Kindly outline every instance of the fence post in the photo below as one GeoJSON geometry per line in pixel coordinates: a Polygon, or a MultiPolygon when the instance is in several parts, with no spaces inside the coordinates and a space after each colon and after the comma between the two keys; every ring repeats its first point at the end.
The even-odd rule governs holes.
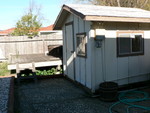
{"type": "Polygon", "coordinates": [[[45,39],[42,39],[43,43],[43,53],[45,53],[45,39]]]}
{"type": "Polygon", "coordinates": [[[13,53],[9,53],[9,55],[8,62],[11,63],[12,61],[12,56],[11,58],[12,54],[13,53]]]}

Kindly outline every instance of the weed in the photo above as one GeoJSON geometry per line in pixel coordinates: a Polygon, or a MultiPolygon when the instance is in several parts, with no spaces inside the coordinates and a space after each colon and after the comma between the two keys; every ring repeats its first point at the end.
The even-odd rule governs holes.
{"type": "Polygon", "coordinates": [[[0,63],[0,76],[5,76],[10,74],[10,72],[7,68],[7,64],[8,66],[7,62],[4,62],[0,63]]]}

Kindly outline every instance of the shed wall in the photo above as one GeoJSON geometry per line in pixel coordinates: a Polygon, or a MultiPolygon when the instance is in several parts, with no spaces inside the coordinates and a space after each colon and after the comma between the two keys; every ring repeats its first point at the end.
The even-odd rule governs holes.
{"type": "Polygon", "coordinates": [[[91,78],[91,74],[92,66],[90,65],[91,63],[91,50],[92,52],[90,37],[90,32],[91,22],[88,22],[84,21],[76,16],[71,14],[67,17],[67,18],[63,27],[63,57],[64,72],[69,78],[68,67],[66,63],[67,62],[66,55],[69,53],[66,53],[67,48],[67,44],[66,41],[67,41],[66,36],[66,31],[65,24],[72,22],[73,22],[73,39],[72,39],[74,43],[74,53],[72,55],[74,56],[74,60],[72,60],[74,63],[74,78],[75,76],[74,80],[91,89],[92,85],[91,78]],[[86,41],[87,45],[86,43],[87,49],[87,57],[81,57],[77,56],[76,51],[77,53],[76,42],[76,34],[79,33],[86,33],[86,41]]]}
{"type": "Polygon", "coordinates": [[[96,29],[104,29],[106,30],[105,37],[106,37],[102,44],[102,46],[101,48],[97,48],[95,47],[94,51],[95,57],[93,60],[95,63],[94,72],[95,70],[95,89],[97,89],[100,83],[106,81],[114,81],[118,83],[120,85],[147,80],[149,80],[150,76],[150,51],[149,47],[150,41],[150,24],[127,23],[112,23],[106,22],[108,23],[94,23],[93,26],[93,30],[96,29]],[[123,57],[117,57],[117,40],[116,42],[117,32],[119,30],[125,30],[129,31],[136,30],[140,30],[144,31],[144,55],[133,56],[123,57]]]}

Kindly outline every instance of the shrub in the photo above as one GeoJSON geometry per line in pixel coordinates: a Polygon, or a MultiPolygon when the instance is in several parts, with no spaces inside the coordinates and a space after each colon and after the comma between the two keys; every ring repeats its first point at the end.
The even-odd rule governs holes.
{"type": "Polygon", "coordinates": [[[49,75],[62,74],[62,69],[58,70],[57,68],[52,68],[48,70],[44,70],[42,71],[43,70],[38,70],[36,71],[36,75],[46,75],[44,76],[49,75]]]}

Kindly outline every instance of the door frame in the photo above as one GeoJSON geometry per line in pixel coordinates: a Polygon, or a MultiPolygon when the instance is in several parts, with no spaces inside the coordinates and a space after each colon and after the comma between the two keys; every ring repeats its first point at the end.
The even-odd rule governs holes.
{"type": "MultiPolygon", "coordinates": [[[[67,31],[66,31],[66,27],[70,25],[72,26],[72,40],[73,42],[72,43],[74,44],[72,45],[73,46],[73,53],[72,54],[73,54],[73,74],[74,74],[73,79],[74,79],[74,81],[77,79],[75,78],[75,55],[74,55],[74,52],[75,52],[74,24],[73,24],[73,21],[67,23],[65,23],[65,43],[66,43],[66,45],[67,45],[66,33],[67,31]]],[[[67,59],[67,48],[66,49],[65,51],[66,51],[66,62],[67,62],[68,59],[67,59]]],[[[67,73],[68,73],[68,69],[67,69],[67,73]]],[[[68,64],[66,63],[66,64],[68,64]]],[[[67,46],[66,47],[67,47],[67,46]]]]}

